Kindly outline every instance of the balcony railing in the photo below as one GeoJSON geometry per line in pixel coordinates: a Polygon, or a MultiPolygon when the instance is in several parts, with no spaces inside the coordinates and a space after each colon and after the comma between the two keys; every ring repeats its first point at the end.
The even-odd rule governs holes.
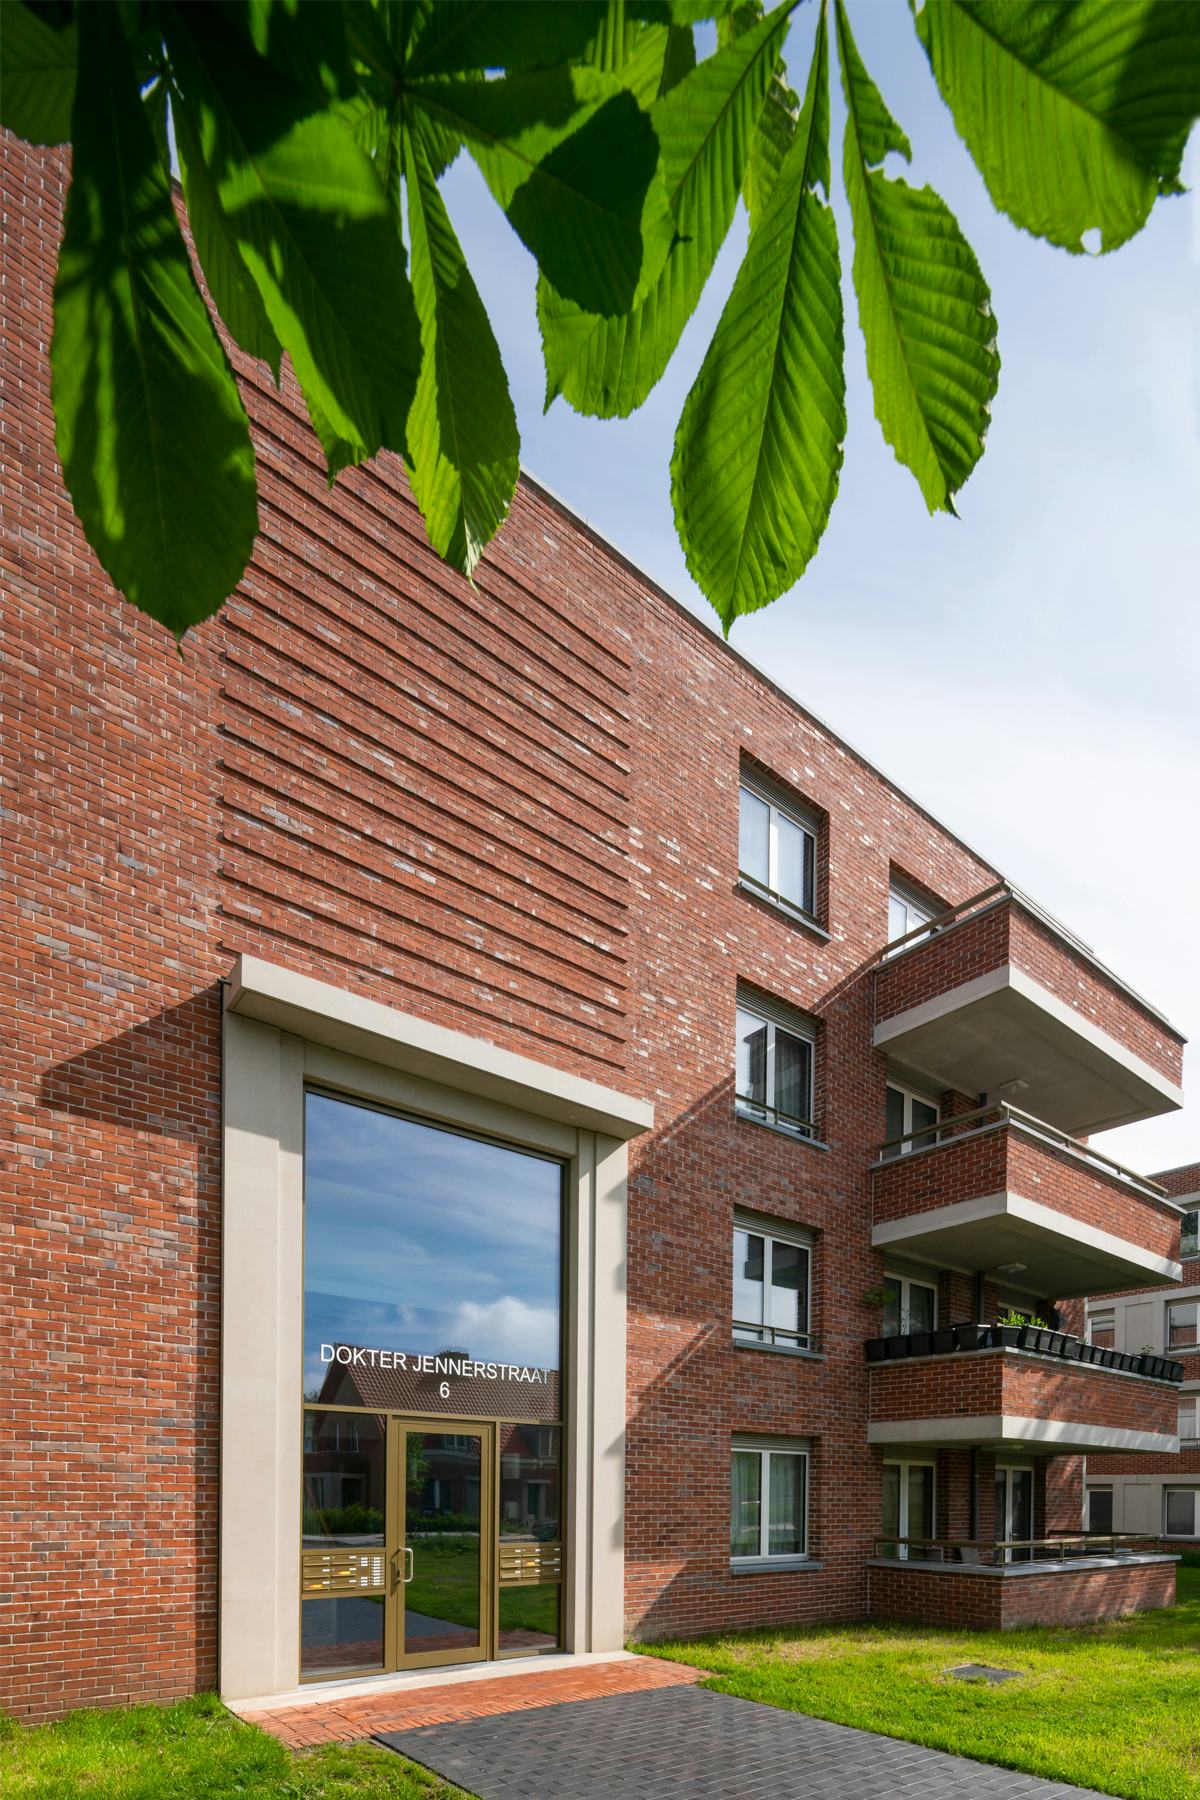
{"type": "Polygon", "coordinates": [[[749,1095],[737,1094],[735,1100],[737,1112],[743,1116],[758,1119],[777,1128],[809,1140],[816,1140],[816,1126],[812,1121],[804,1119],[785,1110],[749,1095]]]}
{"type": "Polygon", "coordinates": [[[1064,1566],[1083,1558],[1107,1558],[1169,1553],[1160,1537],[1135,1534],[1078,1533],[1039,1538],[1001,1540],[967,1539],[927,1539],[903,1536],[878,1535],[874,1541],[876,1556],[898,1561],[997,1567],[1032,1563],[1064,1566]]]}
{"type": "Polygon", "coordinates": [[[1166,1189],[1146,1176],[1134,1172],[1086,1142],[1008,1103],[995,1103],[911,1130],[880,1145],[874,1168],[886,1166],[905,1156],[919,1155],[949,1143],[961,1143],[964,1138],[1009,1129],[1061,1151],[1104,1174],[1112,1176],[1182,1215],[1184,1208],[1169,1198],[1166,1189]]]}
{"type": "Polygon", "coordinates": [[[1180,1383],[1184,1378],[1184,1366],[1176,1360],[1147,1353],[1136,1354],[1098,1346],[1067,1333],[1041,1326],[965,1323],[925,1331],[868,1339],[865,1346],[867,1360],[872,1363],[895,1362],[912,1358],[1009,1349],[1022,1350],[1077,1363],[1138,1375],[1150,1379],[1180,1383]]]}

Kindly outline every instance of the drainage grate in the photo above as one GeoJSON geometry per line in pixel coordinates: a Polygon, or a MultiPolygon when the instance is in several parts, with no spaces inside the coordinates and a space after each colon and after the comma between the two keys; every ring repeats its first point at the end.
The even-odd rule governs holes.
{"type": "Polygon", "coordinates": [[[948,1672],[954,1678],[965,1681],[979,1680],[992,1684],[1000,1684],[1009,1680],[1020,1678],[1020,1672],[1001,1669],[979,1664],[972,1663],[951,1668],[948,1672]]]}

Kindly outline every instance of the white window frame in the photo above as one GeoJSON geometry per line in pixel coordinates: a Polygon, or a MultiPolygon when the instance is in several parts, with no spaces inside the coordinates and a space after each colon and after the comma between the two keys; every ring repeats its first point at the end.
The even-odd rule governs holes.
{"type": "Polygon", "coordinates": [[[1106,1493],[1110,1499],[1110,1523],[1108,1535],[1115,1529],[1115,1491],[1112,1484],[1097,1483],[1085,1486],[1085,1532],[1091,1532],[1096,1529],[1092,1521],[1091,1512],[1091,1498],[1094,1493],[1106,1493]]]}
{"type": "MultiPolygon", "coordinates": [[[[996,1542],[1019,1542],[1011,1537],[1011,1519],[1013,1503],[1014,1476],[1028,1475],[1030,1485],[1030,1541],[1036,1541],[1037,1486],[1034,1467],[1028,1463],[997,1462],[995,1466],[995,1477],[1004,1477],[1005,1495],[1005,1517],[1003,1521],[995,1520],[996,1542]]],[[[1033,1550],[1024,1551],[1020,1549],[1007,1548],[1003,1553],[1003,1563],[1034,1561],[1033,1550]]]]}
{"type": "Polygon", "coordinates": [[[1193,1446],[1200,1442],[1200,1389],[1185,1388],[1179,1395],[1179,1425],[1178,1434],[1182,1445],[1193,1446]]]}
{"type": "MultiPolygon", "coordinates": [[[[943,908],[919,896],[901,881],[894,879],[889,884],[888,902],[887,955],[898,953],[891,946],[922,925],[929,925],[943,908]],[[907,923],[902,931],[893,930],[892,912],[894,906],[903,906],[907,923]]],[[[922,938],[913,938],[902,946],[906,950],[925,940],[922,938]]]]}
{"type": "Polygon", "coordinates": [[[790,1348],[808,1350],[813,1349],[812,1316],[812,1285],[813,1239],[811,1233],[783,1222],[769,1222],[741,1212],[735,1212],[731,1240],[731,1255],[733,1259],[733,1279],[736,1284],[736,1233],[740,1231],[763,1237],[765,1244],[763,1295],[765,1307],[769,1308],[769,1297],[772,1291],[771,1274],[774,1244],[779,1243],[803,1249],[806,1253],[805,1317],[809,1328],[801,1333],[768,1320],[758,1324],[731,1317],[734,1341],[773,1348],[790,1348]],[[754,1332],[766,1335],[740,1335],[754,1332]]]}
{"type": "Polygon", "coordinates": [[[911,1320],[910,1292],[914,1286],[929,1290],[933,1296],[933,1316],[930,1331],[938,1328],[938,1286],[936,1280],[903,1273],[896,1269],[884,1268],[884,1282],[896,1282],[900,1290],[900,1332],[895,1334],[889,1333],[884,1335],[910,1335],[912,1331],[911,1320]]]}
{"type": "Polygon", "coordinates": [[[1181,1258],[1189,1260],[1200,1257],[1200,1209],[1188,1209],[1183,1214],[1181,1221],[1181,1258]]]}
{"type": "Polygon", "coordinates": [[[811,1118],[803,1120],[779,1111],[774,1098],[776,1091],[775,1066],[776,1032],[781,1030],[809,1047],[809,1087],[807,1105],[810,1116],[814,1109],[816,1076],[816,1038],[811,1028],[781,1005],[776,1011],[754,997],[744,995],[739,991],[736,1004],[735,1040],[735,1107],[740,1116],[756,1120],[808,1141],[816,1140],[816,1127],[811,1118]],[[766,1028],[767,1036],[765,1077],[766,1100],[761,1102],[736,1092],[738,1047],[741,1039],[741,1021],[743,1016],[766,1028]]]}
{"type": "Polygon", "coordinates": [[[1200,1536],[1200,1489],[1175,1485],[1163,1487],[1162,1510],[1163,1537],[1180,1541],[1190,1541],[1200,1536]],[[1168,1503],[1171,1496],[1180,1493],[1189,1494],[1192,1500],[1192,1529],[1186,1532],[1172,1532],[1167,1529],[1168,1521],[1168,1503]]]}
{"type": "MultiPolygon", "coordinates": [[[[749,1555],[730,1555],[730,1567],[787,1566],[810,1561],[809,1540],[809,1525],[811,1482],[810,1440],[734,1433],[731,1445],[729,1488],[732,1507],[732,1452],[758,1453],[762,1460],[760,1488],[759,1552],[749,1555]],[[804,1463],[804,1514],[802,1524],[803,1551],[798,1552],[771,1552],[769,1548],[770,1513],[770,1472],[772,1456],[800,1456],[804,1463]]],[[[732,1543],[732,1518],[728,1539],[732,1543]]]]}
{"type": "Polygon", "coordinates": [[[912,1114],[914,1100],[932,1108],[935,1115],[934,1122],[928,1129],[934,1133],[934,1143],[939,1139],[938,1127],[942,1124],[940,1100],[918,1089],[908,1087],[904,1083],[889,1076],[886,1082],[886,1089],[899,1093],[903,1099],[903,1132],[904,1142],[897,1144],[892,1140],[888,1140],[892,1147],[884,1152],[886,1159],[893,1159],[898,1156],[910,1154],[916,1146],[907,1134],[912,1133],[914,1129],[912,1114]]]}
{"type": "Polygon", "coordinates": [[[1164,1354],[1169,1357],[1200,1347],[1200,1295],[1193,1294],[1187,1297],[1176,1297],[1166,1303],[1164,1330],[1164,1354]],[[1182,1343],[1171,1344],[1171,1317],[1173,1310],[1185,1307],[1194,1308],[1196,1315],[1196,1322],[1192,1338],[1182,1343]]]}
{"type": "MultiPolygon", "coordinates": [[[[936,1541],[937,1515],[937,1465],[934,1459],[920,1456],[907,1458],[886,1456],[882,1467],[897,1467],[900,1471],[898,1537],[903,1540],[909,1536],[909,1516],[908,1472],[913,1468],[928,1469],[931,1474],[930,1493],[931,1541],[936,1541]]],[[[902,1542],[896,1545],[896,1559],[901,1560],[910,1560],[910,1546],[902,1542]]]]}
{"type": "Polygon", "coordinates": [[[739,878],[773,903],[797,914],[806,922],[817,924],[818,852],[819,847],[818,828],[812,817],[796,806],[782,803],[764,784],[758,783],[743,773],[739,782],[739,878]],[[811,876],[811,905],[783,893],[779,887],[778,825],[780,817],[799,830],[807,841],[803,857],[811,876]],[[769,808],[768,835],[768,874],[766,882],[741,866],[741,803],[743,793],[769,808]]]}
{"type": "Polygon", "coordinates": [[[1087,1340],[1090,1344],[1095,1342],[1094,1333],[1098,1327],[1103,1330],[1111,1330],[1113,1338],[1112,1345],[1100,1347],[1111,1348],[1116,1348],[1116,1317],[1115,1310],[1108,1310],[1089,1314],[1087,1320],[1087,1340]]]}

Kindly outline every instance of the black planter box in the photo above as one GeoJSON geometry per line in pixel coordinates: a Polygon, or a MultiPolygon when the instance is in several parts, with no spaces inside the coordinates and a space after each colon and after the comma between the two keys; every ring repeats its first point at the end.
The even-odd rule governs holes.
{"type": "Polygon", "coordinates": [[[994,1344],[1001,1347],[1022,1347],[1025,1333],[1028,1328],[1004,1325],[997,1325],[990,1328],[994,1344]]]}
{"type": "Polygon", "coordinates": [[[885,1346],[886,1358],[890,1360],[900,1360],[906,1358],[910,1353],[910,1338],[905,1335],[892,1335],[883,1340],[885,1346]]]}
{"type": "Polygon", "coordinates": [[[931,1354],[933,1350],[933,1332],[918,1332],[909,1334],[909,1355],[914,1356],[923,1356],[931,1354]]]}
{"type": "Polygon", "coordinates": [[[872,1363],[885,1361],[887,1354],[886,1340],[880,1338],[866,1339],[865,1349],[867,1361],[872,1363]]]}
{"type": "Polygon", "coordinates": [[[958,1331],[963,1328],[943,1327],[932,1332],[932,1349],[935,1354],[943,1354],[950,1353],[958,1347],[957,1338],[958,1331]]]}

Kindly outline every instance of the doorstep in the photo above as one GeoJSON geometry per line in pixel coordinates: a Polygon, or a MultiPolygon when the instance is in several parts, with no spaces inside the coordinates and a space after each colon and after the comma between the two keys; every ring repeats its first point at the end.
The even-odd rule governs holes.
{"type": "Polygon", "coordinates": [[[382,1733],[616,1695],[694,1683],[706,1672],[653,1657],[620,1652],[550,1655],[448,1669],[424,1670],[361,1681],[314,1684],[282,1694],[228,1703],[231,1711],[295,1749],[330,1742],[348,1742],[382,1733]]]}

